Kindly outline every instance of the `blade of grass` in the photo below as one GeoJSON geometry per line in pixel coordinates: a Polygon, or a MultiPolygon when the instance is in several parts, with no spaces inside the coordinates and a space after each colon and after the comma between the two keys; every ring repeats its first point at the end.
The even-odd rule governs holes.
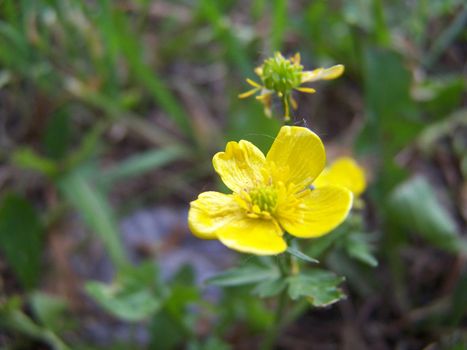
{"type": "Polygon", "coordinates": [[[242,75],[245,76],[251,75],[252,67],[243,47],[234,33],[232,26],[227,23],[220,12],[217,6],[217,1],[209,0],[203,0],[199,2],[198,15],[212,26],[216,34],[225,46],[227,55],[231,62],[239,68],[242,75]]]}
{"type": "Polygon", "coordinates": [[[68,346],[52,331],[35,323],[32,319],[20,310],[16,309],[10,310],[0,310],[0,325],[5,328],[15,330],[27,336],[44,341],[56,350],[71,350],[68,346]]]}
{"type": "Polygon", "coordinates": [[[150,92],[157,102],[168,114],[179,127],[185,136],[194,141],[191,124],[189,116],[181,106],[179,102],[158,75],[144,62],[141,54],[144,50],[139,43],[138,37],[130,31],[130,26],[125,17],[114,11],[114,30],[119,31],[119,44],[123,54],[127,60],[131,72],[138,81],[150,92]]]}
{"type": "Polygon", "coordinates": [[[99,176],[104,182],[111,182],[120,181],[127,178],[140,175],[154,170],[186,156],[188,155],[188,150],[179,146],[173,146],[162,149],[153,150],[140,154],[134,156],[124,161],[100,175],[99,176]]]}
{"type": "Polygon", "coordinates": [[[459,35],[465,30],[467,23],[467,5],[464,5],[463,9],[457,15],[452,22],[441,34],[434,42],[430,50],[423,61],[423,65],[428,68],[432,67],[433,65],[438,59],[442,54],[456,38],[459,35]]]}
{"type": "Polygon", "coordinates": [[[112,261],[118,268],[127,265],[127,259],[120,239],[118,226],[108,202],[101,192],[95,186],[91,185],[82,170],[78,169],[60,181],[59,187],[63,194],[81,215],[83,219],[88,225],[98,236],[101,240],[112,261]]]}
{"type": "Polygon", "coordinates": [[[101,110],[105,113],[107,118],[115,120],[115,119],[119,119],[123,124],[136,133],[140,135],[154,144],[159,145],[179,144],[181,142],[172,137],[166,132],[164,132],[151,123],[147,122],[138,115],[126,109],[122,106],[118,104],[108,96],[102,94],[97,91],[89,91],[83,84],[72,77],[67,77],[65,80],[65,84],[70,92],[77,98],[88,105],[101,110]]]}

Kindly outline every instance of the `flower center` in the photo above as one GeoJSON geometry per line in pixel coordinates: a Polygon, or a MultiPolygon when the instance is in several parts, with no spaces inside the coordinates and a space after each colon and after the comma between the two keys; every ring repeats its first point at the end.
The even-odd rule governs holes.
{"type": "Polygon", "coordinates": [[[265,212],[272,213],[276,207],[277,201],[277,197],[278,197],[276,189],[272,187],[263,187],[261,188],[254,189],[249,192],[250,199],[251,198],[252,209],[255,213],[258,208],[260,212],[265,212]]]}
{"type": "Polygon", "coordinates": [[[261,77],[264,85],[267,89],[286,94],[290,92],[294,88],[301,84],[301,79],[303,66],[292,62],[292,60],[284,58],[280,53],[276,53],[274,57],[265,60],[262,69],[262,75],[261,77]]]}

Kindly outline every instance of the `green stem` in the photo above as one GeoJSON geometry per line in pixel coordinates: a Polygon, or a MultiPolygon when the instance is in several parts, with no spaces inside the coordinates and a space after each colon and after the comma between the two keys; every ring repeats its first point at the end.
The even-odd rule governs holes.
{"type": "Polygon", "coordinates": [[[291,120],[289,102],[289,96],[288,94],[284,94],[283,98],[284,112],[284,121],[286,125],[291,120]]]}
{"type": "Polygon", "coordinates": [[[309,301],[305,299],[301,299],[294,305],[293,306],[289,313],[288,313],[284,319],[283,324],[289,324],[294,322],[308,310],[309,310],[311,305],[309,301]]]}
{"type": "MultiPolygon", "coordinates": [[[[269,350],[273,349],[277,339],[280,334],[281,329],[283,325],[283,321],[286,309],[288,296],[286,287],[280,294],[278,298],[277,306],[273,326],[269,328],[261,347],[262,350],[269,350]]],[[[285,266],[281,262],[280,257],[278,257],[278,266],[281,273],[281,278],[286,278],[289,274],[290,266],[285,266]]]]}

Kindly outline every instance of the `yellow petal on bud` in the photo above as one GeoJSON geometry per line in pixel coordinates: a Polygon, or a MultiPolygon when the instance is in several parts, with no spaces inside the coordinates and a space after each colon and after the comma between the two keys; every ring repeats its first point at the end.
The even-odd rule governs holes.
{"type": "Polygon", "coordinates": [[[261,88],[262,86],[254,81],[248,78],[246,80],[247,83],[256,88],[261,88]]]}
{"type": "Polygon", "coordinates": [[[324,69],[322,68],[318,68],[312,71],[306,71],[302,73],[301,83],[302,81],[302,83],[319,80],[321,79],[319,77],[320,75],[324,69]]]}
{"type": "Polygon", "coordinates": [[[304,87],[299,87],[294,90],[296,90],[302,92],[311,94],[316,92],[316,90],[312,88],[304,87]]]}
{"type": "Polygon", "coordinates": [[[290,96],[290,102],[293,109],[296,110],[298,109],[298,105],[297,101],[292,97],[294,96],[290,96]]]}
{"type": "Polygon", "coordinates": [[[339,77],[343,74],[345,69],[343,65],[339,64],[326,69],[322,72],[322,78],[320,79],[326,80],[330,80],[335,79],[339,77]]]}
{"type": "Polygon", "coordinates": [[[255,88],[253,89],[248,91],[240,94],[237,96],[241,99],[249,97],[253,95],[257,92],[258,92],[260,88],[255,88]]]}
{"type": "Polygon", "coordinates": [[[271,118],[272,114],[271,108],[272,102],[272,93],[265,93],[256,97],[256,99],[260,101],[263,104],[264,110],[265,115],[269,118],[271,118]]]}
{"type": "Polygon", "coordinates": [[[345,69],[343,65],[339,64],[326,69],[322,68],[319,68],[312,71],[307,71],[302,73],[302,80],[301,78],[302,83],[315,81],[322,80],[330,80],[335,79],[339,77],[343,74],[344,70],[345,69]]]}
{"type": "Polygon", "coordinates": [[[300,65],[301,58],[300,53],[297,52],[294,56],[290,58],[291,62],[295,64],[296,65],[300,65]]]}

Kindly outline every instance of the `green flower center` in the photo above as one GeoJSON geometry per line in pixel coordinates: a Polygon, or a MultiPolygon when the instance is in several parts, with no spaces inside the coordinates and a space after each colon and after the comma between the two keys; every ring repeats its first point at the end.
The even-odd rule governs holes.
{"type": "Polygon", "coordinates": [[[278,197],[277,192],[274,188],[270,187],[263,187],[261,188],[255,189],[249,192],[249,197],[250,195],[252,205],[258,207],[261,212],[265,212],[272,213],[276,206],[278,197]]]}
{"type": "Polygon", "coordinates": [[[261,78],[264,85],[267,89],[275,91],[279,93],[286,94],[290,93],[296,87],[300,86],[303,68],[304,66],[294,63],[289,59],[284,58],[278,51],[273,57],[265,60],[263,64],[261,78]]]}

